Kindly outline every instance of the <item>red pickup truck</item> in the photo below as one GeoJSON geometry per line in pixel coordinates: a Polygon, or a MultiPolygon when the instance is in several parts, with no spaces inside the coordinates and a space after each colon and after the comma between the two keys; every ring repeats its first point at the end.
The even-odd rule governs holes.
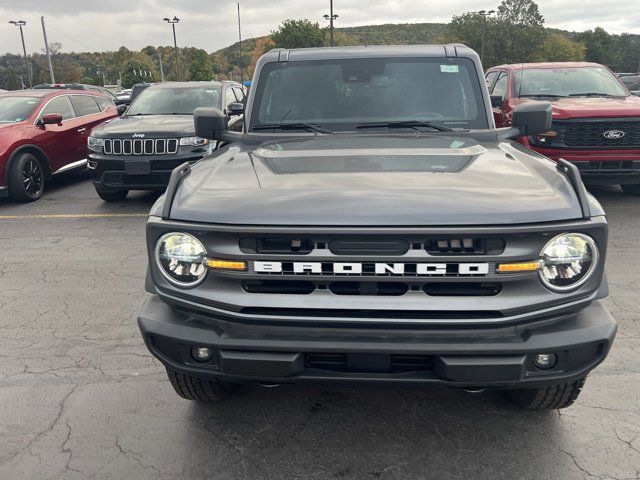
{"type": "Polygon", "coordinates": [[[582,62],[558,62],[503,65],[490,68],[485,76],[490,94],[496,126],[509,126],[514,108],[521,103],[535,101],[550,101],[553,106],[553,125],[550,131],[540,135],[522,137],[518,140],[521,144],[555,160],[562,158],[575,164],[579,169],[586,184],[620,184],[625,194],[640,195],[640,97],[631,95],[622,82],[607,68],[599,64],[582,62]]]}

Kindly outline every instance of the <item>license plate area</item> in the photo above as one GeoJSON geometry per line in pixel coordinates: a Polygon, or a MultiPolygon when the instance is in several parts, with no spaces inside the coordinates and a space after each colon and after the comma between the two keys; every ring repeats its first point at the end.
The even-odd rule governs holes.
{"type": "Polygon", "coordinates": [[[127,174],[142,175],[146,175],[151,173],[151,168],[149,160],[142,160],[140,161],[125,161],[125,171],[127,174]]]}

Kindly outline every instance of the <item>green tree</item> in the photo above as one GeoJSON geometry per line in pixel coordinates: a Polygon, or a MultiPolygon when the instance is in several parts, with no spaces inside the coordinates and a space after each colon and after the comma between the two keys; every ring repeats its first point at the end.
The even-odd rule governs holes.
{"type": "Polygon", "coordinates": [[[156,76],[154,70],[154,66],[151,60],[145,55],[139,55],[127,62],[122,69],[122,88],[131,88],[135,83],[149,82],[153,82],[156,76]]]}
{"type": "Polygon", "coordinates": [[[537,56],[534,60],[539,61],[551,61],[555,62],[570,61],[584,61],[586,48],[582,43],[574,41],[558,33],[552,33],[547,37],[540,50],[537,56]]]}
{"type": "Polygon", "coordinates": [[[500,62],[511,63],[528,62],[536,57],[547,37],[547,33],[544,27],[544,19],[536,3],[532,0],[503,0],[498,9],[494,27],[500,36],[500,41],[495,43],[495,55],[500,62]]]}
{"type": "Polygon", "coordinates": [[[589,30],[585,32],[578,34],[578,38],[586,47],[586,53],[585,57],[587,61],[599,63],[615,68],[620,62],[620,54],[615,36],[608,33],[601,27],[596,27],[593,31],[589,30]]]}
{"type": "MultiPolygon", "coordinates": [[[[463,43],[480,54],[482,41],[483,16],[475,12],[467,12],[461,15],[453,17],[448,29],[448,32],[441,40],[445,42],[454,43],[463,43]]],[[[504,61],[496,56],[496,44],[502,40],[502,37],[497,29],[495,19],[488,17],[485,34],[485,46],[483,63],[487,66],[491,66],[504,61]]]]}
{"type": "Polygon", "coordinates": [[[307,19],[299,20],[289,19],[283,21],[276,31],[272,32],[271,37],[276,47],[289,49],[296,48],[318,47],[323,46],[324,40],[324,33],[318,23],[314,23],[307,19]]]}
{"type": "Polygon", "coordinates": [[[193,49],[190,55],[188,67],[191,80],[208,81],[212,79],[213,72],[211,59],[205,50],[201,49],[193,49]]]}

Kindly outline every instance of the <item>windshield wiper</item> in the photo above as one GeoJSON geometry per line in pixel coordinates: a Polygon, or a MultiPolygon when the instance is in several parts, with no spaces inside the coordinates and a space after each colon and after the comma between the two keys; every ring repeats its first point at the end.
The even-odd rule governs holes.
{"type": "Polygon", "coordinates": [[[543,98],[566,98],[566,96],[565,95],[551,94],[547,94],[541,93],[539,94],[520,94],[519,97],[543,98]]]}
{"type": "Polygon", "coordinates": [[[359,129],[372,128],[403,128],[407,127],[409,128],[424,127],[431,128],[438,131],[447,132],[460,131],[463,129],[456,129],[425,121],[413,120],[408,120],[404,121],[375,122],[359,124],[355,127],[359,129]]]}
{"type": "Polygon", "coordinates": [[[611,97],[616,96],[610,94],[598,92],[586,92],[584,93],[577,93],[569,94],[570,97],[578,97],[582,96],[587,97],[611,97]]]}
{"type": "Polygon", "coordinates": [[[297,130],[304,129],[302,130],[312,131],[325,134],[331,134],[336,133],[331,130],[323,128],[316,124],[306,123],[298,122],[300,123],[288,123],[266,124],[261,124],[255,125],[250,128],[253,130],[273,130],[277,129],[284,130],[297,130]]]}

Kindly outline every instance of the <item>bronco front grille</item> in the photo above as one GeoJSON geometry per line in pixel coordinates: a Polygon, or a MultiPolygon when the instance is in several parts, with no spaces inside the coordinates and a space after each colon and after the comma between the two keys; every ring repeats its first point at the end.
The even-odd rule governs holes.
{"type": "MultiPolygon", "coordinates": [[[[222,226],[194,227],[193,233],[203,244],[210,258],[246,262],[243,270],[210,269],[204,282],[196,288],[186,292],[161,284],[173,295],[200,302],[237,321],[272,323],[290,322],[305,326],[316,323],[365,326],[392,325],[398,328],[422,324],[456,326],[501,323],[507,321],[525,321],[538,310],[584,298],[598,285],[597,277],[575,293],[568,293],[559,298],[544,287],[537,272],[498,273],[497,264],[536,261],[544,245],[561,232],[578,231],[593,236],[599,245],[606,245],[604,221],[596,218],[584,223],[573,221],[544,226],[464,227],[423,228],[419,227],[302,227],[222,226]]],[[[183,224],[165,225],[164,220],[158,227],[152,225],[151,237],[157,238],[170,229],[184,228],[183,224]]]]}
{"type": "Polygon", "coordinates": [[[561,121],[554,122],[553,129],[559,133],[558,140],[568,147],[605,147],[613,149],[624,147],[640,147],[640,119],[623,121],[612,119],[611,120],[605,119],[579,119],[581,120],[561,121]],[[607,138],[603,135],[609,131],[619,131],[624,133],[624,136],[617,138],[607,138]]]}
{"type": "Polygon", "coordinates": [[[118,138],[114,139],[105,139],[103,150],[106,155],[122,155],[131,156],[176,154],[178,152],[179,142],[178,138],[138,139],[125,139],[118,138]]]}

